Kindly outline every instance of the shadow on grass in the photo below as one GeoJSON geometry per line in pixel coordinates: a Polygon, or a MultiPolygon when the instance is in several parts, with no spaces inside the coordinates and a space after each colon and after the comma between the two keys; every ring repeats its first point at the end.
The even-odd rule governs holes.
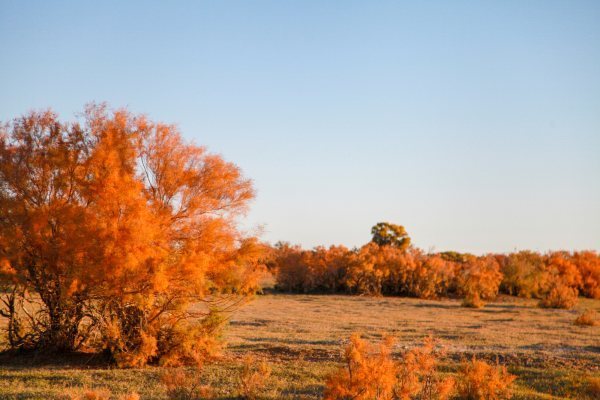
{"type": "Polygon", "coordinates": [[[580,371],[543,369],[545,370],[525,368],[509,368],[510,372],[518,376],[517,382],[527,382],[527,387],[532,389],[540,393],[550,394],[559,397],[579,399],[581,400],[593,398],[588,391],[586,374],[580,371]]]}
{"type": "Polygon", "coordinates": [[[34,351],[23,351],[5,350],[0,353],[0,365],[3,367],[8,367],[17,369],[34,367],[54,367],[80,369],[99,369],[110,368],[112,365],[108,356],[104,353],[78,352],[68,352],[53,353],[34,351]]]}

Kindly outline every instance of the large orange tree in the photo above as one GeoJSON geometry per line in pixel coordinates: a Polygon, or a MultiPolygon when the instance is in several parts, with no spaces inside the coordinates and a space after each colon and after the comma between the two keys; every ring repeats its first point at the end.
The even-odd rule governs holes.
{"type": "Polygon", "coordinates": [[[243,177],[238,167],[199,147],[184,141],[175,127],[153,122],[124,110],[110,111],[103,105],[90,105],[76,122],[62,123],[53,112],[33,112],[2,126],[0,134],[0,256],[1,314],[8,319],[8,337],[11,347],[28,349],[73,350],[83,346],[101,346],[110,352],[116,361],[124,365],[139,365],[155,359],[169,364],[202,357],[217,325],[215,316],[254,289],[253,275],[261,253],[254,238],[243,236],[236,227],[236,220],[253,197],[252,182],[243,177]]]}

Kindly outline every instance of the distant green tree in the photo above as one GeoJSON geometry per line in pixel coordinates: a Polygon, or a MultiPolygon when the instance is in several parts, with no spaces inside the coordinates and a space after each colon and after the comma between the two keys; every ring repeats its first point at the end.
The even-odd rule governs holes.
{"type": "Polygon", "coordinates": [[[404,227],[400,225],[391,224],[386,222],[380,222],[372,227],[371,232],[373,236],[372,241],[373,242],[380,246],[392,246],[403,250],[409,247],[411,241],[404,227]]]}
{"type": "Polygon", "coordinates": [[[466,253],[461,253],[453,251],[445,251],[438,254],[446,261],[447,261],[459,263],[464,263],[473,255],[466,253]]]}

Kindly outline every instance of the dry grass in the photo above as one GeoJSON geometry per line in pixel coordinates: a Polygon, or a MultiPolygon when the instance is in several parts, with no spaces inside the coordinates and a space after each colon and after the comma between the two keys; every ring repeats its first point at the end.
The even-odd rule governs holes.
{"type": "MultiPolygon", "coordinates": [[[[238,382],[243,358],[250,354],[258,359],[268,361],[272,369],[271,376],[261,395],[260,399],[322,399],[326,377],[339,367],[342,360],[341,348],[345,340],[354,332],[364,332],[367,340],[376,343],[389,333],[397,339],[392,356],[396,359],[419,344],[430,334],[439,339],[448,352],[440,366],[442,373],[457,377],[462,361],[471,359],[474,355],[480,360],[507,365],[509,372],[518,376],[513,399],[559,399],[564,398],[593,399],[589,383],[600,379],[600,349],[598,345],[600,326],[576,326],[572,321],[585,309],[600,310],[600,300],[581,299],[575,310],[540,309],[535,300],[501,298],[482,309],[468,309],[461,307],[458,300],[433,301],[403,298],[379,298],[339,296],[277,295],[261,296],[234,315],[226,335],[229,346],[220,363],[204,367],[198,381],[211,386],[215,399],[233,399],[238,396],[238,382]]],[[[115,398],[133,392],[139,393],[141,399],[167,399],[167,389],[159,382],[164,368],[154,368],[119,370],[107,368],[94,360],[70,360],[52,361],[28,360],[8,363],[6,358],[0,358],[0,399],[57,399],[68,388],[108,388],[115,398]]]]}
{"type": "MultiPolygon", "coordinates": [[[[399,341],[399,349],[412,348],[430,335],[442,341],[451,358],[458,360],[476,355],[480,359],[495,361],[496,356],[513,364],[520,363],[524,366],[543,366],[584,368],[600,364],[600,353],[596,346],[600,329],[595,327],[588,330],[573,325],[574,311],[536,308],[537,301],[505,297],[489,304],[483,309],[464,309],[458,300],[433,301],[405,298],[387,298],[303,295],[266,295],[246,306],[235,315],[228,332],[230,349],[247,350],[285,360],[300,357],[309,360],[332,360],[338,358],[340,342],[355,332],[363,332],[369,340],[381,338],[382,334],[391,334],[399,341]]],[[[581,308],[600,309],[600,301],[581,299],[581,308]]]]}

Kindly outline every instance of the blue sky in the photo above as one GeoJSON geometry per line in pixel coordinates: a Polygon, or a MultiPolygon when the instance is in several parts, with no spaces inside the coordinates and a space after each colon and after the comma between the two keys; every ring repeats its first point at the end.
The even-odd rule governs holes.
{"type": "Polygon", "coordinates": [[[178,124],[184,136],[237,163],[254,180],[258,195],[244,224],[247,229],[262,225],[264,240],[284,240],[310,247],[319,244],[361,245],[369,240],[370,227],[380,220],[404,224],[417,246],[427,249],[482,252],[521,249],[600,249],[600,1],[216,1],[197,2],[103,1],[0,1],[0,120],[6,121],[29,110],[51,107],[68,120],[89,101],[106,101],[113,106],[146,113],[154,119],[178,124]]]}

